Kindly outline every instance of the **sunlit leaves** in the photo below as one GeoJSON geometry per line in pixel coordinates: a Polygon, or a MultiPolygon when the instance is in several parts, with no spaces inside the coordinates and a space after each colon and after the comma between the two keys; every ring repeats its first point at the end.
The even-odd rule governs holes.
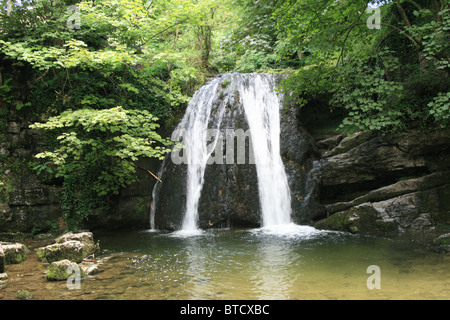
{"type": "Polygon", "coordinates": [[[93,188],[100,195],[104,195],[118,193],[120,189],[135,181],[136,161],[141,158],[154,158],[163,159],[164,155],[171,150],[166,148],[171,142],[163,138],[155,131],[159,126],[154,122],[158,119],[145,111],[126,110],[121,107],[100,110],[84,109],[73,111],[65,111],[61,115],[50,118],[46,123],[35,123],[31,128],[62,132],[57,138],[59,145],[55,150],[42,152],[36,155],[37,158],[46,158],[57,166],[57,176],[65,177],[97,168],[98,176],[93,188]]]}

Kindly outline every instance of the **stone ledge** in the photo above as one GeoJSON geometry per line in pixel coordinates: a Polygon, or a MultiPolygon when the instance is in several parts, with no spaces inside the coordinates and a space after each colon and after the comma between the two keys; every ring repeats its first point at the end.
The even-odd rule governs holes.
{"type": "Polygon", "coordinates": [[[450,184],[450,171],[443,172],[438,172],[422,177],[398,182],[391,185],[379,188],[375,190],[371,191],[366,194],[351,201],[345,202],[340,202],[324,206],[329,214],[333,214],[340,211],[344,211],[349,209],[352,207],[368,202],[377,202],[394,198],[407,194],[434,188],[447,184],[450,184]]]}

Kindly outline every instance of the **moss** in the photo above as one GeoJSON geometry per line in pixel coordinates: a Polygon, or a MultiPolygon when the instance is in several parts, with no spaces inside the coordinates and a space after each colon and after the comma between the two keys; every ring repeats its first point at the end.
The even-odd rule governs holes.
{"type": "Polygon", "coordinates": [[[27,252],[29,251],[26,246],[22,245],[22,246],[17,248],[13,250],[7,250],[4,246],[4,251],[6,264],[17,264],[23,262],[27,257],[27,252]]]}
{"type": "Polygon", "coordinates": [[[49,268],[46,273],[45,278],[50,281],[62,281],[66,280],[71,276],[75,274],[74,272],[76,269],[82,279],[86,275],[80,267],[75,263],[71,262],[67,260],[63,260],[51,264],[49,268]],[[68,272],[69,269],[72,272],[68,272]]]}
{"type": "Polygon", "coordinates": [[[232,81],[228,78],[224,79],[224,80],[221,85],[223,87],[221,88],[226,88],[231,82],[232,81]]]}
{"type": "Polygon", "coordinates": [[[17,294],[17,298],[23,300],[27,300],[32,298],[32,295],[30,291],[26,290],[19,290],[17,294]]]}
{"type": "Polygon", "coordinates": [[[348,231],[355,233],[377,231],[381,231],[393,229],[396,226],[383,221],[377,220],[377,212],[372,206],[358,206],[345,211],[338,212],[323,220],[317,222],[314,226],[318,229],[323,229],[341,231],[348,231]]]}
{"type": "Polygon", "coordinates": [[[43,262],[47,262],[45,255],[45,250],[42,249],[44,248],[39,248],[36,252],[36,254],[38,258],[39,261],[43,262]]]}
{"type": "Polygon", "coordinates": [[[47,280],[54,281],[61,281],[66,280],[72,275],[68,273],[64,269],[55,267],[54,267],[50,267],[45,276],[47,280]]]}
{"type": "Polygon", "coordinates": [[[338,212],[325,219],[319,221],[315,224],[315,228],[320,229],[332,230],[341,231],[349,231],[347,226],[348,214],[349,213],[343,212],[338,212]]]}

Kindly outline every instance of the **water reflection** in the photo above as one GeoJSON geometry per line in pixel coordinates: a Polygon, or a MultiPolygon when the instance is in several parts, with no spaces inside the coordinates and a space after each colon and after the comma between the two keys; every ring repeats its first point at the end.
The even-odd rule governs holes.
{"type": "Polygon", "coordinates": [[[251,277],[254,284],[254,291],[257,291],[257,299],[279,299],[283,300],[292,298],[292,287],[299,275],[292,271],[292,266],[296,261],[300,259],[300,255],[292,250],[292,248],[287,241],[280,241],[276,243],[267,243],[263,240],[258,247],[254,258],[255,262],[255,269],[251,277]]]}
{"type": "Polygon", "coordinates": [[[186,265],[186,274],[189,279],[185,289],[191,293],[193,299],[203,299],[212,291],[211,284],[211,276],[210,271],[213,267],[214,263],[214,255],[212,254],[210,245],[205,244],[205,239],[201,237],[194,237],[183,240],[187,243],[186,244],[184,256],[186,265]]]}

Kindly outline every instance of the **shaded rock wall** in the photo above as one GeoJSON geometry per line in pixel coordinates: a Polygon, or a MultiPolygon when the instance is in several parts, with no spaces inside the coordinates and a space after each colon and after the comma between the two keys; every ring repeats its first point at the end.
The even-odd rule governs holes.
{"type": "Polygon", "coordinates": [[[441,226],[450,224],[450,143],[448,130],[437,130],[424,134],[412,133],[396,136],[384,135],[374,132],[359,132],[350,137],[335,136],[320,139],[317,143],[320,149],[321,157],[317,162],[320,169],[320,200],[325,204],[328,216],[315,224],[316,228],[339,230],[355,232],[392,231],[400,232],[409,230],[434,231],[441,226]]]}

